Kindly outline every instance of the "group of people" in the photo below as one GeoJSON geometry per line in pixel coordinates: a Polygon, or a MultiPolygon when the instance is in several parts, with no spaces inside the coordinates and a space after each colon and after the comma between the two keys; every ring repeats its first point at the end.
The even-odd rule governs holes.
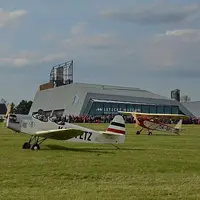
{"type": "MultiPolygon", "coordinates": [[[[114,117],[114,115],[105,115],[89,116],[85,115],[77,116],[72,115],[52,116],[46,116],[45,112],[44,111],[40,109],[37,113],[33,113],[33,117],[41,121],[46,122],[51,121],[56,123],[60,125],[64,125],[66,122],[71,123],[110,123],[114,117]]],[[[183,124],[200,124],[200,119],[198,118],[190,118],[186,120],[183,120],[183,124]]],[[[133,116],[129,115],[125,116],[124,117],[125,123],[134,123],[136,122],[133,116]]],[[[174,120],[169,119],[167,122],[165,118],[165,122],[164,120],[163,123],[174,124],[178,122],[178,120],[172,121],[174,120]]]]}
{"type": "MultiPolygon", "coordinates": [[[[69,115],[68,120],[69,123],[110,123],[114,117],[113,115],[109,115],[97,116],[73,116],[69,115]]],[[[134,118],[131,116],[124,116],[124,119],[126,123],[134,123],[134,118]]]]}
{"type": "MultiPolygon", "coordinates": [[[[47,117],[43,114],[45,113],[38,113],[34,115],[32,115],[36,118],[41,121],[46,122],[50,120],[51,121],[56,123],[60,125],[64,125],[66,122],[71,123],[110,123],[114,117],[114,115],[108,115],[90,116],[76,116],[72,115],[62,116],[51,116],[47,117]]],[[[200,119],[196,118],[191,118],[187,120],[183,120],[183,124],[200,124],[200,119]]],[[[124,116],[125,123],[135,123],[135,120],[133,116],[124,116]]],[[[165,120],[164,124],[165,123],[174,124],[178,122],[177,120],[175,121],[170,120],[168,121],[165,120]]]]}
{"type": "MultiPolygon", "coordinates": [[[[54,122],[58,122],[57,123],[61,122],[66,123],[64,122],[73,123],[110,123],[114,117],[113,115],[94,116],[78,116],[68,115],[70,116],[62,117],[54,117],[54,122]]],[[[183,120],[183,124],[200,124],[200,119],[196,118],[190,118],[187,120],[183,120]]],[[[124,116],[125,123],[134,123],[136,122],[133,116],[124,116]]],[[[178,122],[178,120],[172,121],[173,120],[169,120],[167,123],[165,120],[165,123],[174,124],[178,122]]]]}
{"type": "MultiPolygon", "coordinates": [[[[66,122],[71,123],[110,123],[114,117],[113,115],[95,116],[76,116],[72,115],[60,116],[45,116],[45,113],[43,113],[37,112],[39,113],[35,113],[32,115],[34,118],[39,120],[45,122],[51,121],[60,125],[64,125],[66,122]]],[[[126,123],[134,123],[134,118],[131,116],[124,116],[124,119],[126,123]]]]}

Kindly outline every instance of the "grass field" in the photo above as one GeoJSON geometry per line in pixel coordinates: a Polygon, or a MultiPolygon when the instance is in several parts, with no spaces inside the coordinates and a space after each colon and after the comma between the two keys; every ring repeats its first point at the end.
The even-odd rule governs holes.
{"type": "MultiPolygon", "coordinates": [[[[22,144],[30,138],[25,135],[16,134],[6,129],[1,125],[0,132],[0,199],[6,200],[13,199],[22,200],[27,199],[64,200],[62,199],[77,200],[134,200],[151,200],[182,199],[180,200],[200,199],[200,126],[185,126],[183,133],[179,136],[154,132],[152,136],[148,136],[145,132],[140,135],[135,135],[136,128],[133,125],[127,124],[127,136],[125,144],[119,145],[120,149],[117,149],[111,145],[102,145],[69,143],[52,140],[45,141],[41,146],[41,150],[37,151],[25,150],[21,149],[22,144]]],[[[84,124],[84,126],[96,129],[104,130],[107,126],[106,124],[84,124]]]]}

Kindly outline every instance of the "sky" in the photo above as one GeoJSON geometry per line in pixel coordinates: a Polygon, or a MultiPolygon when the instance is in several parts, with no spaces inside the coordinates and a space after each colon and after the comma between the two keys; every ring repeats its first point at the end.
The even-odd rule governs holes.
{"type": "Polygon", "coordinates": [[[200,75],[200,3],[196,0],[160,0],[155,1],[145,0],[103,0],[99,1],[89,0],[33,0],[0,0],[0,97],[10,102],[12,101],[17,102],[23,99],[28,100],[33,100],[39,85],[49,81],[49,75],[52,67],[57,64],[72,60],[74,61],[74,82],[104,84],[135,87],[147,90],[163,96],[170,97],[170,91],[174,89],[180,89],[182,95],[189,95],[193,101],[200,100],[200,94],[198,90],[200,75]]]}

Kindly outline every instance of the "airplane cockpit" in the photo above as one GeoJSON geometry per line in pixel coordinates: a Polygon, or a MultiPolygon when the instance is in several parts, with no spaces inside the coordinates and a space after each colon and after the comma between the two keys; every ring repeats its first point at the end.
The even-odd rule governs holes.
{"type": "Polygon", "coordinates": [[[47,122],[49,121],[55,123],[59,125],[65,125],[66,119],[66,117],[63,117],[62,114],[58,115],[55,114],[54,111],[50,111],[52,112],[47,114],[47,112],[46,112],[41,109],[40,108],[37,112],[33,112],[32,115],[32,117],[43,122],[47,122]]]}
{"type": "Polygon", "coordinates": [[[64,117],[50,116],[49,119],[50,121],[55,123],[59,125],[65,125],[65,121],[66,122],[64,117]]]}
{"type": "Polygon", "coordinates": [[[32,113],[32,117],[43,122],[48,122],[48,117],[45,116],[45,112],[41,109],[39,109],[38,112],[34,112],[32,113]]]}

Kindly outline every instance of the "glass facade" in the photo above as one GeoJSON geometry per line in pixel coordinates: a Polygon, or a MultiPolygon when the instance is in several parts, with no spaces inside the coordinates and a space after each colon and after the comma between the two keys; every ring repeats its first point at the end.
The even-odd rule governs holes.
{"type": "Polygon", "coordinates": [[[114,115],[118,113],[118,111],[123,111],[132,112],[137,111],[135,112],[152,113],[171,114],[178,114],[180,113],[179,108],[178,106],[160,105],[152,105],[135,103],[131,103],[111,102],[101,100],[103,101],[99,102],[101,101],[96,102],[94,101],[88,114],[91,115],[114,115]]]}
{"type": "Polygon", "coordinates": [[[157,113],[157,106],[153,105],[150,105],[149,108],[149,113],[157,113]]]}

